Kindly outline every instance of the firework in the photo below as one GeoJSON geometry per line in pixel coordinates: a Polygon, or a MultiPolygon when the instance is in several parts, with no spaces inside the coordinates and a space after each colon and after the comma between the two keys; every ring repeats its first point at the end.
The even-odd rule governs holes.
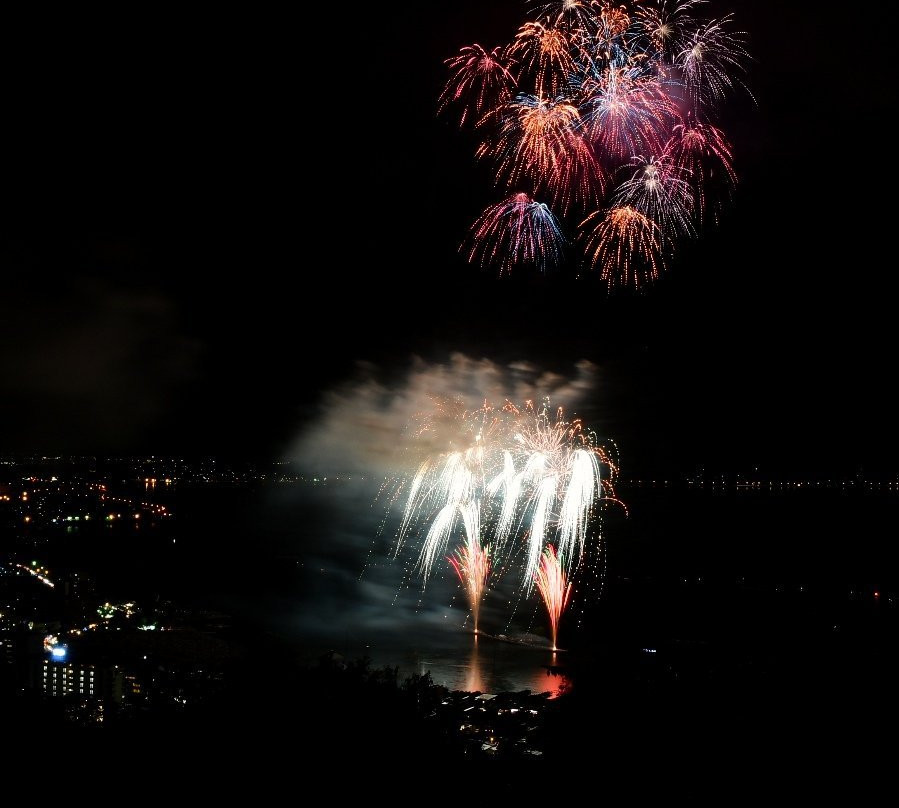
{"type": "Polygon", "coordinates": [[[673,54],[680,52],[685,31],[692,29],[695,25],[690,13],[693,8],[707,1],[705,0],[661,0],[661,2],[637,8],[635,14],[662,62],[673,60],[673,54]]]}
{"type": "Polygon", "coordinates": [[[694,235],[693,219],[694,189],[685,177],[691,176],[687,169],[669,154],[665,153],[659,156],[635,157],[632,162],[634,169],[632,177],[617,188],[612,200],[615,207],[631,207],[650,221],[658,223],[663,232],[671,232],[683,235],[694,235]]]}
{"type": "Polygon", "coordinates": [[[498,265],[502,274],[511,270],[512,266],[527,265],[535,266],[542,271],[561,262],[566,242],[555,216],[546,204],[534,201],[527,194],[517,193],[503,202],[489,207],[475,223],[472,229],[472,242],[469,253],[469,261],[479,261],[485,265],[498,265]]]}
{"type": "Polygon", "coordinates": [[[597,502],[603,498],[615,498],[611,480],[615,467],[603,448],[595,446],[578,420],[567,422],[559,410],[554,421],[549,417],[548,404],[538,411],[528,404],[523,411],[515,411],[515,425],[510,434],[514,448],[505,453],[502,472],[488,484],[488,493],[502,495],[502,505],[494,536],[497,547],[504,547],[516,526],[527,525],[527,546],[524,579],[526,589],[530,589],[548,533],[555,532],[562,552],[570,559],[580,559],[584,552],[590,518],[597,502]],[[607,484],[602,478],[601,467],[609,469],[607,484]],[[522,470],[516,473],[516,465],[522,470]]]}
{"type": "Polygon", "coordinates": [[[621,39],[628,31],[631,25],[631,20],[627,9],[622,5],[615,5],[611,2],[592,3],[595,10],[595,21],[597,32],[596,36],[602,52],[609,52],[621,39]]]}
{"type": "Polygon", "coordinates": [[[398,541],[397,553],[412,524],[430,516],[436,510],[425,537],[418,563],[426,581],[429,576],[435,560],[444,550],[460,516],[467,522],[474,518],[471,514],[474,499],[479,489],[483,456],[480,446],[461,452],[451,452],[441,459],[440,463],[435,465],[427,461],[421,465],[412,481],[398,541]]]}
{"type": "Polygon", "coordinates": [[[480,121],[484,113],[495,106],[506,103],[510,97],[514,79],[504,63],[500,47],[488,52],[480,45],[475,44],[461,49],[457,55],[445,61],[452,73],[441,95],[439,105],[441,111],[453,102],[461,107],[461,125],[471,118],[480,121]]]}
{"type": "Polygon", "coordinates": [[[604,191],[605,178],[583,129],[583,122],[577,107],[561,96],[551,100],[529,95],[519,95],[514,101],[496,112],[501,121],[496,137],[483,142],[477,153],[480,158],[488,157],[495,160],[497,179],[513,187],[526,184],[538,191],[545,191],[554,205],[565,213],[572,207],[589,204],[604,191]]]}
{"type": "Polygon", "coordinates": [[[448,543],[458,519],[462,518],[470,538],[475,520],[479,520],[479,510],[476,501],[485,484],[486,474],[494,475],[491,465],[499,418],[486,401],[478,408],[470,410],[458,399],[432,398],[433,409],[415,416],[412,436],[420,443],[439,450],[430,452],[420,464],[409,482],[403,516],[398,534],[395,555],[399,553],[410,532],[423,524],[429,524],[417,563],[426,581],[434,563],[448,543]]]}
{"type": "Polygon", "coordinates": [[[480,542],[479,521],[474,524],[466,525],[466,532],[467,542],[455,551],[454,555],[447,558],[467,593],[474,626],[475,634],[478,630],[480,605],[486,590],[490,567],[489,559],[490,551],[489,546],[483,547],[480,542]]]}
{"type": "Polygon", "coordinates": [[[624,206],[596,212],[583,222],[582,227],[596,223],[585,239],[587,256],[593,267],[598,269],[602,278],[608,286],[623,285],[639,287],[646,282],[656,279],[664,266],[663,248],[665,243],[663,231],[657,224],[632,207],[624,206]]]}
{"type": "Polygon", "coordinates": [[[696,14],[706,0],[655,0],[627,3],[606,0],[556,0],[540,5],[536,17],[521,26],[508,46],[488,53],[478,45],[465,48],[449,62],[451,75],[441,97],[441,109],[451,103],[461,106],[461,119],[476,118],[483,137],[476,156],[491,163],[497,184],[517,193],[489,209],[475,222],[464,248],[470,261],[498,268],[500,276],[524,264],[547,270],[560,264],[567,241],[562,229],[587,223],[596,229],[573,245],[586,265],[596,269],[609,286],[642,284],[656,278],[682,238],[699,234],[706,218],[715,218],[736,181],[729,144],[713,121],[717,107],[736,88],[745,87],[740,77],[748,58],[744,33],[732,31],[732,17],[706,21],[696,14]],[[623,174],[628,178],[616,189],[607,179],[623,174]]]}
{"type": "Polygon", "coordinates": [[[542,22],[529,22],[522,26],[509,49],[509,55],[521,63],[524,71],[534,77],[536,91],[538,95],[548,94],[553,95],[561,88],[574,68],[574,64],[569,36],[564,27],[557,27],[548,21],[542,22]]]}
{"type": "Polygon", "coordinates": [[[706,216],[711,216],[713,220],[717,220],[723,201],[730,197],[736,185],[737,178],[733,168],[731,148],[723,132],[710,124],[693,122],[676,126],[671,139],[666,147],[666,154],[690,185],[695,203],[695,211],[698,224],[702,226],[706,216]]]}
{"type": "Polygon", "coordinates": [[[530,95],[521,95],[503,111],[503,118],[496,141],[484,143],[479,150],[479,156],[493,155],[497,160],[497,175],[514,186],[531,176],[539,183],[540,178],[553,170],[560,155],[567,151],[569,139],[580,125],[580,115],[576,107],[561,98],[550,100],[530,95]]]}
{"type": "Polygon", "coordinates": [[[599,80],[591,80],[585,84],[586,99],[583,103],[585,124],[599,153],[616,163],[642,151],[658,151],[665,141],[676,115],[676,107],[653,76],[643,75],[640,68],[631,66],[608,66],[599,80]]]}
{"type": "Polygon", "coordinates": [[[593,18],[590,8],[592,0],[554,0],[554,2],[547,3],[538,9],[538,16],[553,21],[555,26],[569,32],[587,30],[592,23],[593,18]]]}
{"type": "Polygon", "coordinates": [[[552,547],[554,563],[565,565],[564,581],[578,572],[592,542],[599,542],[598,506],[605,501],[616,501],[612,482],[617,470],[614,460],[577,419],[567,421],[560,407],[552,418],[548,400],[538,408],[528,401],[521,409],[508,402],[497,411],[485,401],[479,409],[467,410],[460,402],[438,400],[433,411],[417,418],[413,436],[426,440],[432,449],[435,436],[449,443],[445,452],[434,452],[421,463],[409,482],[407,499],[397,538],[396,555],[410,537],[417,538],[415,567],[426,585],[438,557],[443,555],[461,523],[465,541],[447,558],[466,591],[476,631],[480,605],[490,581],[521,565],[520,596],[528,596],[539,581],[547,547],[552,547]]]}
{"type": "Polygon", "coordinates": [[[573,210],[591,206],[602,197],[607,185],[607,178],[601,165],[597,161],[587,138],[582,133],[571,132],[566,135],[562,148],[558,151],[555,163],[544,177],[537,178],[535,184],[539,187],[544,188],[552,203],[566,216],[573,210]]]}
{"type": "Polygon", "coordinates": [[[557,635],[559,622],[561,615],[567,606],[571,595],[572,584],[567,579],[563,566],[555,549],[552,545],[548,545],[540,558],[540,564],[534,576],[534,581],[546,607],[550,623],[552,639],[552,650],[557,651],[557,635]]]}
{"type": "Polygon", "coordinates": [[[748,56],[743,42],[745,34],[727,30],[732,17],[728,16],[719,21],[710,21],[698,25],[685,37],[674,61],[682,70],[687,91],[696,112],[703,106],[711,106],[719,102],[735,87],[743,84],[734,77],[734,72],[742,71],[742,65],[748,56]]]}

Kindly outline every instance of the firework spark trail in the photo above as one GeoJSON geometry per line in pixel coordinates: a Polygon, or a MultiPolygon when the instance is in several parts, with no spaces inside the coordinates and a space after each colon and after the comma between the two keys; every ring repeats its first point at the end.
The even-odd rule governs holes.
{"type": "MultiPolygon", "coordinates": [[[[569,423],[562,418],[560,411],[555,422],[550,421],[547,403],[538,411],[529,405],[519,416],[515,438],[518,456],[525,458],[522,485],[528,492],[526,498],[516,493],[525,501],[521,509],[524,514],[531,513],[527,563],[525,569],[525,587],[530,589],[549,525],[558,532],[560,544],[573,551],[566,557],[579,559],[584,549],[589,518],[595,502],[602,498],[604,493],[599,467],[608,460],[602,451],[591,445],[579,421],[569,423]],[[562,501],[558,512],[553,511],[556,501],[562,501]]],[[[608,486],[609,498],[615,498],[610,479],[608,486]]],[[[505,538],[497,533],[497,543],[505,538]]],[[[509,504],[504,503],[503,513],[509,504]]]]}
{"type": "Polygon", "coordinates": [[[458,503],[449,503],[440,509],[430,526],[425,538],[419,557],[417,568],[421,570],[424,584],[426,584],[434,562],[439,552],[442,552],[448,542],[450,533],[455,525],[459,507],[458,503]]]}
{"type": "Polygon", "coordinates": [[[607,184],[607,177],[601,164],[597,161],[590,145],[583,133],[571,131],[566,133],[563,145],[559,150],[554,164],[544,177],[540,177],[536,185],[544,189],[555,207],[561,211],[563,215],[567,215],[574,210],[589,207],[595,204],[605,192],[607,184]]]}
{"type": "MultiPolygon", "coordinates": [[[[470,450],[466,452],[454,452],[447,456],[438,477],[433,486],[422,495],[425,502],[443,503],[428,531],[420,554],[419,565],[426,581],[430,573],[434,562],[438,555],[444,551],[456,521],[457,514],[461,512],[464,518],[476,490],[476,476],[470,465],[474,452],[470,450]]],[[[414,492],[420,497],[421,486],[414,492]]]]}
{"type": "Polygon", "coordinates": [[[432,442],[442,442],[461,447],[425,459],[419,466],[410,483],[394,553],[398,555],[411,531],[425,522],[431,520],[420,551],[417,565],[426,581],[438,556],[443,553],[460,514],[467,528],[471,528],[471,507],[484,487],[486,470],[489,465],[497,419],[486,401],[480,408],[469,410],[458,400],[434,400],[433,411],[416,416],[417,423],[412,436],[432,442]]]}
{"type": "Polygon", "coordinates": [[[710,216],[716,222],[723,202],[731,197],[737,183],[730,144],[722,131],[711,125],[692,121],[675,127],[672,137],[665,149],[666,153],[680,170],[692,187],[696,202],[695,206],[698,223],[701,228],[706,216],[710,216]]]}
{"type": "Polygon", "coordinates": [[[528,539],[528,553],[524,577],[526,591],[529,593],[533,585],[533,577],[538,565],[541,551],[543,547],[555,499],[558,479],[554,474],[541,479],[531,499],[533,503],[533,514],[531,518],[528,539]]]}
{"type": "Polygon", "coordinates": [[[490,483],[487,490],[490,497],[502,492],[502,507],[495,528],[495,545],[498,553],[502,552],[515,526],[518,502],[524,479],[528,472],[527,468],[521,472],[516,473],[512,456],[509,451],[503,451],[503,470],[490,483]]]}
{"type": "Polygon", "coordinates": [[[656,278],[681,239],[701,232],[704,217],[717,218],[718,204],[710,204],[708,186],[735,184],[727,139],[712,124],[717,107],[738,87],[748,91],[740,77],[749,58],[743,33],[732,30],[732,16],[710,21],[696,15],[707,0],[653,0],[621,4],[606,0],[556,0],[540,5],[536,18],[523,24],[507,47],[487,52],[479,45],[466,48],[448,62],[451,74],[440,100],[441,110],[452,104],[461,106],[463,119],[477,117],[477,127],[484,135],[476,156],[492,161],[497,185],[520,192],[488,208],[475,222],[463,247],[470,261],[498,268],[500,276],[522,266],[545,271],[561,263],[567,242],[562,228],[602,220],[591,237],[575,241],[587,266],[597,270],[609,286],[638,285],[656,278]],[[611,189],[608,179],[625,167],[638,168],[621,188],[611,189]],[[709,147],[699,147],[684,137],[687,129],[709,139],[709,147]],[[553,209],[534,201],[533,196],[544,198],[553,209]]]}
{"type": "Polygon", "coordinates": [[[480,536],[480,510],[477,503],[473,503],[467,508],[463,509],[463,520],[465,527],[466,543],[456,550],[453,556],[446,557],[466,590],[473,621],[475,634],[478,630],[480,605],[486,590],[490,569],[490,547],[481,545],[480,536]]]}
{"type": "Polygon", "coordinates": [[[413,521],[417,507],[420,503],[419,496],[419,492],[425,479],[430,467],[430,463],[426,460],[419,468],[412,481],[406,504],[395,550],[394,557],[398,554],[402,546],[405,537],[413,521]]]}
{"type": "Polygon", "coordinates": [[[601,495],[602,487],[599,462],[595,453],[580,449],[574,451],[570,463],[570,481],[565,491],[559,518],[559,553],[569,558],[581,558],[584,552],[588,525],[594,503],[601,495]]]}
{"type": "Polygon", "coordinates": [[[570,599],[572,585],[568,580],[561,561],[553,545],[548,545],[541,556],[539,566],[534,575],[534,581],[546,607],[551,627],[552,643],[552,651],[557,650],[557,641],[558,627],[561,615],[567,606],[570,599]]]}

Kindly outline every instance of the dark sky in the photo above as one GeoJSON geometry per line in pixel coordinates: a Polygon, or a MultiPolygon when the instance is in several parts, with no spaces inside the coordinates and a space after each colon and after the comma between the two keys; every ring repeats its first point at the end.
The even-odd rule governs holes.
{"type": "Polygon", "coordinates": [[[388,373],[417,354],[438,362],[456,351],[501,362],[526,359],[566,374],[583,357],[598,363],[604,381],[595,406],[633,471],[715,465],[827,472],[898,468],[893,392],[895,306],[893,203],[889,193],[894,73],[891,19],[832,21],[816,2],[712,2],[713,15],[734,11],[755,59],[747,77],[759,106],[739,97],[724,111],[723,122],[734,143],[741,187],[722,227],[686,247],[662,281],[641,295],[607,295],[594,279],[577,280],[566,270],[546,278],[499,279],[465,264],[455,250],[471,220],[497,197],[483,168],[474,163],[474,140],[435,114],[445,58],[463,44],[506,41],[525,17],[523,2],[442,1],[426,4],[379,4],[364,16],[336,7],[305,13],[218,10],[213,14],[122,11],[120,17],[17,12],[3,20],[3,142],[0,232],[0,451],[169,452],[266,456],[283,451],[317,409],[322,391],[348,377],[358,359],[374,362],[388,373]]]}

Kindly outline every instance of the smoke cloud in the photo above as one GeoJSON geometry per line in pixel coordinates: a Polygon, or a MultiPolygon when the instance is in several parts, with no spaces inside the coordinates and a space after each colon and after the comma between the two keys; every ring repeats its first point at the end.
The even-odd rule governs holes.
{"type": "Polygon", "coordinates": [[[545,370],[528,361],[518,361],[502,365],[487,359],[475,359],[456,352],[444,364],[413,357],[405,371],[389,373],[369,363],[360,363],[354,378],[328,393],[324,398],[321,415],[303,433],[294,448],[293,455],[301,466],[311,474],[361,474],[381,477],[392,472],[407,428],[414,417],[433,408],[435,398],[462,400],[467,407],[476,408],[486,400],[494,406],[500,406],[507,400],[518,405],[548,396],[554,406],[562,406],[569,416],[588,402],[597,385],[597,366],[586,360],[575,363],[568,374],[545,370]]]}
{"type": "MultiPolygon", "coordinates": [[[[598,367],[585,360],[572,365],[568,373],[546,370],[526,360],[504,364],[454,353],[446,362],[430,362],[414,356],[405,368],[391,371],[361,363],[353,377],[324,396],[319,417],[310,423],[294,445],[293,457],[304,471],[320,478],[338,474],[342,479],[305,487],[305,532],[308,537],[304,609],[291,617],[295,628],[305,634],[330,635],[336,628],[367,639],[385,633],[408,640],[417,634],[457,636],[468,615],[467,602],[448,564],[438,564],[424,592],[420,576],[413,570],[414,552],[407,547],[394,559],[394,542],[403,503],[389,501],[394,480],[415,470],[401,466],[408,427],[416,415],[434,408],[434,398],[461,400],[467,407],[478,408],[486,399],[495,407],[508,400],[517,405],[549,397],[553,406],[564,406],[566,417],[583,414],[598,384],[598,367]]],[[[508,591],[492,592],[481,607],[482,623],[498,631],[506,630],[518,595],[507,586],[508,591]]],[[[528,630],[538,612],[534,604],[520,604],[517,631],[528,630]]]]}

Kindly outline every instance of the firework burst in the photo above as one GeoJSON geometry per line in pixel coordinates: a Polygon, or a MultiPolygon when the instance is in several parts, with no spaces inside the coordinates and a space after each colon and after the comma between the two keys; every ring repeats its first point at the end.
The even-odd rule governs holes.
{"type": "Polygon", "coordinates": [[[496,114],[502,121],[494,138],[486,140],[477,151],[478,157],[492,159],[496,166],[497,179],[512,187],[524,185],[534,188],[536,192],[545,192],[553,204],[565,214],[574,207],[589,205],[604,192],[606,181],[602,166],[597,162],[577,107],[562,96],[550,100],[528,95],[519,95],[514,101],[497,110],[496,114]]]}
{"type": "Polygon", "coordinates": [[[699,24],[685,36],[674,61],[682,70],[687,91],[696,112],[705,107],[711,107],[723,100],[730,91],[743,84],[733,75],[743,71],[743,64],[748,57],[744,42],[745,36],[744,32],[733,32],[728,29],[732,18],[728,16],[718,21],[710,21],[699,24]]]}
{"type": "Polygon", "coordinates": [[[439,108],[442,112],[450,103],[461,107],[461,125],[473,118],[477,124],[487,111],[507,102],[511,96],[511,90],[515,82],[504,61],[500,47],[488,52],[479,44],[461,48],[459,54],[445,61],[452,74],[440,97],[439,108]]]}
{"type": "Polygon", "coordinates": [[[505,179],[509,185],[514,186],[530,178],[539,186],[542,177],[553,172],[559,159],[570,147],[570,142],[580,125],[580,114],[577,108],[562,98],[549,100],[530,95],[520,95],[514,102],[502,110],[502,121],[495,143],[485,142],[478,151],[479,156],[492,156],[497,162],[497,176],[505,179]]]}
{"type": "Polygon", "coordinates": [[[541,22],[529,22],[522,26],[508,50],[510,57],[520,62],[524,72],[533,76],[537,95],[555,95],[563,85],[574,68],[574,63],[568,34],[564,27],[554,25],[548,20],[541,22]]]}
{"type": "Polygon", "coordinates": [[[609,66],[600,79],[587,81],[585,88],[587,99],[583,102],[585,125],[599,152],[616,163],[642,151],[656,152],[664,142],[677,113],[674,103],[663,91],[655,78],[643,75],[638,68],[609,66]]]}
{"type": "Polygon", "coordinates": [[[628,285],[637,288],[649,281],[655,280],[664,266],[664,235],[659,225],[629,205],[595,213],[582,223],[582,227],[592,226],[585,239],[585,250],[592,267],[599,270],[601,277],[609,287],[617,285],[628,285]]]}
{"type": "Polygon", "coordinates": [[[682,43],[686,32],[695,28],[695,24],[691,15],[692,10],[707,0],[662,0],[656,4],[642,5],[636,9],[635,14],[661,61],[666,62],[673,60],[675,54],[683,49],[682,43]]]}
{"type": "Polygon", "coordinates": [[[591,8],[591,0],[554,0],[554,2],[547,3],[538,9],[538,16],[553,21],[555,27],[566,31],[571,35],[584,35],[594,27],[594,20],[591,8]]]}
{"type": "Polygon", "coordinates": [[[633,173],[631,178],[617,188],[612,198],[613,206],[620,208],[631,207],[650,221],[658,223],[663,232],[689,236],[694,234],[693,207],[695,199],[694,188],[686,178],[690,176],[687,168],[678,162],[670,154],[664,153],[660,156],[636,157],[632,160],[633,173]]]}
{"type": "Polygon", "coordinates": [[[608,286],[645,284],[658,276],[681,239],[700,233],[706,218],[715,219],[736,182],[730,148],[723,134],[713,123],[716,111],[733,90],[745,87],[741,78],[748,57],[744,33],[732,30],[732,17],[704,20],[697,13],[707,0],[650,0],[630,3],[607,0],[558,0],[540,5],[536,17],[520,27],[509,46],[488,52],[472,45],[447,62],[451,71],[440,106],[459,105],[462,119],[476,118],[483,138],[476,155],[494,167],[496,183],[518,193],[493,206],[476,221],[464,247],[470,261],[498,268],[500,276],[525,264],[546,270],[560,264],[567,241],[562,230],[588,222],[596,229],[573,245],[584,249],[585,264],[596,269],[608,286]],[[617,189],[607,180],[623,173],[629,178],[617,189]]]}
{"type": "Polygon", "coordinates": [[[547,205],[533,200],[525,193],[518,193],[504,201],[488,208],[473,225],[469,260],[488,265],[498,265],[501,273],[508,272],[515,266],[532,265],[543,271],[560,263],[563,256],[566,241],[556,218],[547,205]]]}

